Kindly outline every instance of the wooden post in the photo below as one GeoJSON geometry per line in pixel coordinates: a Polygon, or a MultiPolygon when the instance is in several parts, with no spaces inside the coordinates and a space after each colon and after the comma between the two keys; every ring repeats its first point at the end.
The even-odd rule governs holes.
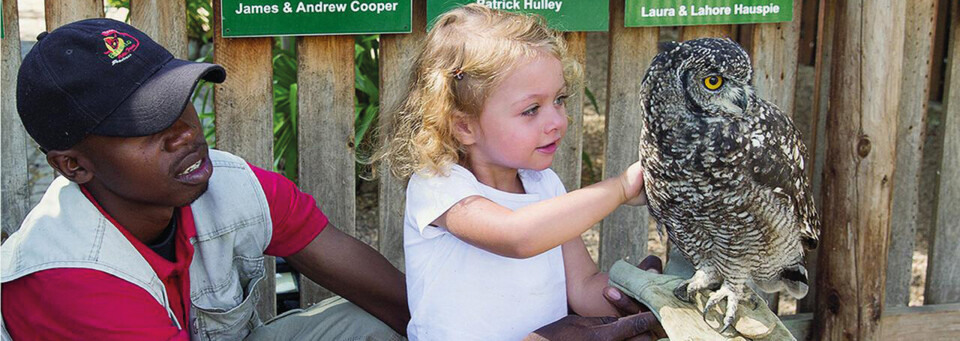
{"type": "MultiPolygon", "coordinates": [[[[656,53],[659,33],[659,28],[624,28],[624,2],[620,0],[610,0],[610,48],[606,127],[605,161],[602,178],[617,176],[639,159],[639,151],[641,116],[638,110],[640,103],[639,93],[642,77],[656,53]]],[[[648,213],[646,207],[632,207],[622,206],[602,221],[599,264],[602,270],[609,269],[614,262],[625,257],[636,257],[640,260],[647,252],[648,224],[648,213]]]]}
{"type": "Polygon", "coordinates": [[[684,41],[708,37],[729,37],[733,40],[734,26],[732,25],[709,25],[705,26],[682,26],[680,35],[682,40],[684,41]]]}
{"type": "MultiPolygon", "coordinates": [[[[759,97],[772,102],[796,121],[810,118],[799,116],[795,109],[795,95],[797,74],[798,54],[802,0],[795,0],[793,7],[793,17],[791,22],[783,23],[759,24],[752,26],[750,39],[751,43],[749,49],[754,70],[753,83],[759,97]]],[[[779,307],[779,295],[758,292],[759,296],[763,297],[772,311],[776,313],[779,307]]],[[[810,131],[803,131],[803,141],[808,145],[809,138],[814,133],[810,131]]],[[[810,154],[805,160],[805,165],[812,165],[810,154]]],[[[801,125],[815,128],[815,124],[801,125]]]]}
{"type": "Polygon", "coordinates": [[[56,0],[45,0],[45,12],[46,30],[51,31],[65,24],[83,19],[104,17],[104,13],[103,0],[72,0],[68,1],[56,0]]]}
{"type": "MultiPolygon", "coordinates": [[[[559,176],[567,191],[574,190],[580,188],[582,168],[583,136],[583,117],[584,81],[579,83],[567,85],[567,92],[570,96],[566,103],[566,111],[569,118],[569,123],[566,135],[561,142],[551,167],[559,176]]],[[[564,34],[569,53],[583,66],[585,76],[586,32],[569,32],[564,34]]]]}
{"type": "MultiPolygon", "coordinates": [[[[420,47],[426,37],[426,0],[413,0],[412,26],[410,34],[381,35],[380,45],[381,49],[380,70],[380,112],[379,117],[381,145],[388,142],[395,130],[391,125],[397,110],[402,105],[408,94],[413,64],[420,47]]],[[[404,270],[403,237],[405,198],[405,179],[398,179],[391,174],[388,161],[384,160],[377,171],[379,175],[379,251],[398,269],[404,270]]]]}
{"type": "MultiPolygon", "coordinates": [[[[808,176],[812,178],[812,188],[815,204],[823,220],[822,209],[823,205],[822,194],[823,173],[826,151],[825,131],[832,66],[833,44],[835,33],[835,24],[836,10],[834,6],[828,6],[825,0],[819,0],[818,9],[816,54],[815,63],[812,113],[811,124],[817,124],[808,146],[808,151],[813,157],[813,167],[808,170],[808,176]]],[[[805,253],[805,263],[808,269],[808,283],[816,283],[817,269],[819,263],[818,256],[823,247],[805,253]]],[[[798,302],[798,312],[814,312],[816,304],[816,285],[811,285],[806,297],[798,302]]]]}
{"type": "Polygon", "coordinates": [[[938,0],[918,0],[906,7],[903,75],[897,133],[897,162],[893,180],[893,206],[889,252],[887,258],[886,303],[887,307],[908,305],[910,298],[910,285],[915,236],[918,222],[920,171],[924,138],[925,117],[928,110],[929,87],[932,62],[932,49],[938,0]]]}
{"type": "Polygon", "coordinates": [[[130,6],[130,20],[132,25],[148,35],[168,50],[177,58],[186,60],[188,53],[188,44],[186,14],[186,1],[154,0],[132,0],[130,6]]]}
{"type": "Polygon", "coordinates": [[[17,230],[29,210],[30,189],[28,185],[27,160],[26,150],[28,137],[22,126],[16,106],[16,85],[18,71],[21,63],[20,56],[21,52],[19,34],[18,6],[16,0],[2,0],[4,35],[2,43],[2,87],[4,94],[2,98],[2,120],[0,120],[0,147],[2,151],[0,161],[0,173],[2,177],[2,231],[7,235],[11,234],[17,230]]]}
{"type": "Polygon", "coordinates": [[[807,0],[801,8],[800,25],[800,41],[798,47],[799,52],[798,57],[798,64],[807,65],[812,66],[815,60],[817,44],[816,45],[818,27],[819,7],[819,0],[807,0]]]}
{"type": "MultiPolygon", "coordinates": [[[[298,38],[298,69],[299,131],[300,189],[312,194],[323,208],[331,224],[348,235],[356,236],[356,195],[354,145],[354,49],[354,36],[314,36],[298,38]]],[[[303,276],[301,280],[301,307],[307,307],[333,295],[303,276]]]]}
{"type": "Polygon", "coordinates": [[[883,309],[888,235],[890,226],[892,182],[895,163],[896,131],[902,68],[905,2],[893,0],[872,1],[842,0],[836,2],[837,14],[833,72],[826,132],[828,144],[824,182],[823,225],[817,282],[817,332],[820,340],[878,340],[881,335],[880,317],[883,309]]]}
{"type": "Polygon", "coordinates": [[[960,7],[955,2],[951,9],[950,37],[948,70],[944,95],[945,103],[944,140],[939,192],[939,201],[937,217],[936,230],[931,232],[929,261],[924,298],[924,304],[935,304],[960,302],[960,251],[957,247],[957,242],[960,238],[960,174],[960,108],[960,7]]]}
{"type": "MultiPolygon", "coordinates": [[[[223,38],[220,23],[221,1],[213,1],[214,16],[213,20],[214,40],[214,62],[223,66],[227,71],[226,81],[214,87],[215,101],[217,148],[238,155],[257,167],[272,170],[273,125],[272,86],[272,38],[223,38]]],[[[266,275],[260,290],[261,299],[257,306],[261,319],[267,320],[276,314],[275,273],[275,259],[269,256],[264,258],[266,275]]]]}

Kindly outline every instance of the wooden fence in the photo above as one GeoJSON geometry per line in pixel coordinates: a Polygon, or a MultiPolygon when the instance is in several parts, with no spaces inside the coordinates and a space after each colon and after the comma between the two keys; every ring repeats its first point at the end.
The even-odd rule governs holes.
{"type": "MultiPolygon", "coordinates": [[[[960,59],[960,6],[950,0],[915,0],[908,6],[901,0],[794,1],[794,21],[780,24],[694,26],[681,28],[682,40],[708,36],[733,36],[751,52],[755,69],[754,82],[759,95],[794,113],[797,101],[812,101],[814,114],[797,118],[805,121],[804,139],[813,154],[808,162],[824,221],[821,249],[807,257],[813,283],[808,298],[800,303],[799,314],[783,317],[798,339],[950,339],[960,335],[960,156],[960,63],[949,63],[942,73],[937,58],[960,59]],[[935,223],[931,231],[924,307],[907,307],[918,210],[921,152],[928,101],[931,95],[944,101],[944,140],[935,223]],[[816,60],[816,80],[812,98],[796,98],[798,60],[816,60]],[[936,41],[948,33],[946,50],[936,41]],[[945,86],[939,89],[940,74],[946,74],[945,86]]],[[[332,223],[348,233],[356,235],[355,165],[353,154],[354,39],[350,36],[297,37],[299,94],[300,187],[321,202],[332,223]]],[[[214,62],[225,66],[230,77],[215,87],[216,133],[219,148],[238,155],[263,168],[272,167],[272,89],[271,38],[222,39],[219,29],[220,1],[214,0],[214,62]]],[[[624,0],[611,0],[604,178],[620,172],[637,158],[639,138],[639,80],[656,52],[660,28],[623,28],[624,0]]],[[[2,231],[14,232],[29,209],[26,156],[29,143],[16,114],[14,89],[20,49],[16,0],[2,0],[6,35],[2,43],[2,231]]],[[[413,0],[413,33],[381,36],[380,84],[382,108],[391,108],[405,97],[405,82],[417,44],[425,35],[426,18],[425,1],[413,0]]],[[[605,269],[622,256],[639,257],[647,252],[647,209],[622,207],[602,221],[599,263],[605,269]]],[[[184,1],[132,0],[130,21],[182,59],[187,55],[184,1]]],[[[402,270],[402,219],[404,195],[402,181],[385,175],[379,181],[379,236],[377,249],[402,270]]],[[[583,98],[568,101],[572,125],[553,166],[569,190],[580,186],[583,135],[583,98]]],[[[50,30],[77,19],[104,16],[103,0],[45,0],[46,29],[50,30]]],[[[304,278],[301,288],[301,306],[308,306],[329,294],[304,278]]],[[[583,61],[586,54],[586,33],[566,33],[570,50],[583,61]]],[[[260,308],[266,318],[275,313],[273,276],[269,276],[260,308]]],[[[266,262],[273,273],[273,259],[266,262]]]]}

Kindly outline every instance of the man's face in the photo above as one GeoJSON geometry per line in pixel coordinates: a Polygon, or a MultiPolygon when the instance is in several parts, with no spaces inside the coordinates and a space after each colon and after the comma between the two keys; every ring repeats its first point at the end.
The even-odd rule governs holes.
{"type": "Polygon", "coordinates": [[[138,137],[111,137],[91,135],[86,138],[75,148],[86,156],[90,163],[87,167],[93,175],[91,180],[85,184],[101,205],[108,207],[118,205],[130,208],[139,206],[154,207],[178,207],[188,205],[205,192],[213,169],[199,119],[192,105],[187,105],[179,119],[170,127],[153,135],[138,137]]]}

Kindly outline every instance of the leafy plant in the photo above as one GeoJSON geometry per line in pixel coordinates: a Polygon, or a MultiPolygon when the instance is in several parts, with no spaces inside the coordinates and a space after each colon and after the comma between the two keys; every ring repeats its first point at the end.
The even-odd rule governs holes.
{"type": "Polygon", "coordinates": [[[355,107],[355,125],[354,144],[358,159],[363,160],[367,157],[372,149],[376,124],[379,113],[379,90],[378,86],[379,76],[379,35],[365,35],[355,37],[355,86],[356,90],[354,103],[355,107]]]}
{"type": "Polygon", "coordinates": [[[298,119],[297,64],[295,43],[285,48],[281,38],[274,40],[273,55],[273,104],[274,112],[273,116],[274,128],[273,132],[274,138],[274,168],[288,178],[295,181],[297,177],[298,161],[297,123],[298,119]]]}

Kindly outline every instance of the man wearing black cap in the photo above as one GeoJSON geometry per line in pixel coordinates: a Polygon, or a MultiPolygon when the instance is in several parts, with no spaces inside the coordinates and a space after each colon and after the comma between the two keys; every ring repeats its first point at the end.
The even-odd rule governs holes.
{"type": "Polygon", "coordinates": [[[197,114],[188,99],[199,80],[221,83],[227,75],[221,66],[179,60],[146,35],[125,23],[107,19],[90,19],[68,24],[48,34],[44,33],[22,63],[17,86],[18,111],[24,126],[46,154],[48,163],[62,175],[52,183],[41,200],[2,248],[2,298],[3,336],[18,339],[241,339],[245,337],[400,340],[409,319],[403,275],[376,251],[332,227],[311,197],[278,174],[260,169],[228,153],[208,149],[197,114]],[[263,323],[256,312],[257,289],[264,276],[263,255],[284,256],[301,273],[357,304],[337,298],[320,304],[306,312],[263,323]]]}

